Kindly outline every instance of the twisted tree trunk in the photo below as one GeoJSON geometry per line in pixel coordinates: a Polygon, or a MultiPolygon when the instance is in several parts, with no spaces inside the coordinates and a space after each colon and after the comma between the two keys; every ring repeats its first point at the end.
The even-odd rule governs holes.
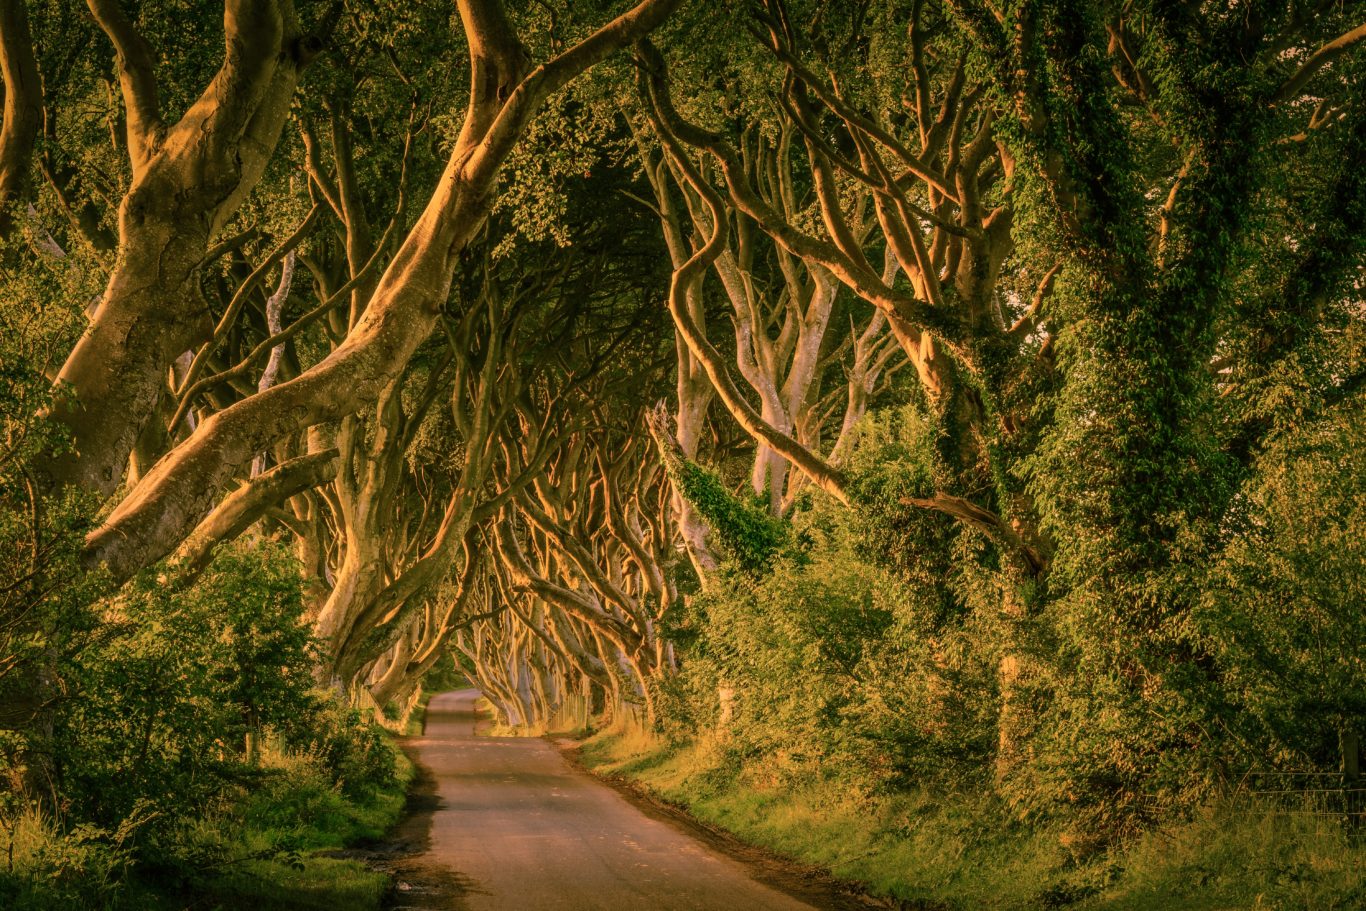
{"type": "Polygon", "coordinates": [[[47,469],[51,482],[108,494],[120,483],[128,458],[163,392],[167,367],[183,352],[208,339],[214,323],[193,283],[210,243],[260,179],[278,141],[302,69],[317,51],[318,42],[300,35],[291,0],[226,0],[224,18],[226,49],[223,65],[200,97],[175,125],[161,121],[153,50],[114,0],[87,0],[92,14],[116,47],[126,112],[127,145],[134,178],[120,206],[118,258],[97,311],[58,375],[54,417],[69,428],[74,446],[54,459],[47,469]]]}
{"type": "MultiPolygon", "coordinates": [[[[238,403],[204,421],[188,441],[166,456],[88,540],[87,561],[106,563],[116,578],[123,578],[167,553],[204,514],[217,490],[256,453],[288,433],[354,413],[398,377],[415,350],[430,334],[449,289],[460,254],[479,230],[493,207],[498,171],[542,103],[576,76],[660,24],[679,0],[646,0],[546,63],[529,70],[527,54],[498,3],[463,0],[458,5],[470,45],[471,93],[463,126],[437,188],[379,282],[366,309],[342,345],[309,371],[238,403]]],[[[99,464],[88,462],[77,473],[96,486],[112,483],[115,462],[106,457],[99,464]]],[[[108,379],[110,361],[97,361],[91,368],[108,379]]],[[[90,420],[91,411],[71,415],[71,421],[90,420]]],[[[120,436],[113,430],[96,428],[97,436],[120,436]]]]}

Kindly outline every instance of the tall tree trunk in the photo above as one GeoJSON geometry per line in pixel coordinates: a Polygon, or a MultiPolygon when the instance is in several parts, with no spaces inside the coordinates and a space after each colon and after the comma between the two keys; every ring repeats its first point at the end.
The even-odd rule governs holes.
{"type": "Polygon", "coordinates": [[[118,257],[98,309],[59,373],[53,417],[68,427],[74,444],[46,467],[51,480],[108,495],[121,481],[129,456],[165,387],[166,368],[185,351],[209,338],[214,323],[193,283],[209,245],[261,177],[277,143],[301,70],[316,49],[300,36],[290,0],[227,0],[225,6],[226,53],[222,67],[201,96],[174,126],[161,122],[152,49],[113,0],[88,0],[92,13],[115,45],[120,68],[133,179],[120,207],[118,257]]]}
{"type": "Polygon", "coordinates": [[[204,513],[214,493],[255,454],[288,433],[353,413],[396,379],[418,346],[428,337],[447,296],[460,253],[481,228],[493,205],[498,171],[545,100],[586,69],[649,32],[665,18],[679,0],[646,0],[529,74],[526,52],[497,4],[462,0],[459,6],[469,40],[472,71],[471,94],[464,125],[435,192],[382,277],[366,309],[342,345],[320,363],[294,379],[254,395],[205,420],[186,442],[166,456],[88,540],[87,560],[106,563],[116,578],[124,578],[170,551],[204,513]]]}
{"type": "Polygon", "coordinates": [[[0,73],[3,77],[4,95],[3,124],[0,128],[0,239],[7,237],[14,223],[13,212],[15,207],[25,202],[29,188],[33,153],[41,122],[42,100],[40,80],[27,19],[26,4],[20,0],[0,4],[0,73]]]}

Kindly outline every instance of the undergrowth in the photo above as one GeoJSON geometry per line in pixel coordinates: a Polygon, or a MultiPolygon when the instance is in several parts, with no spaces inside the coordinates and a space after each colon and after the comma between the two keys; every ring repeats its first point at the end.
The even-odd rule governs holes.
{"type": "Polygon", "coordinates": [[[696,818],[795,860],[827,868],[838,878],[861,883],[871,894],[899,899],[909,906],[957,911],[1074,908],[1078,911],[1217,911],[1344,911],[1366,907],[1366,850],[1333,820],[1275,815],[1252,806],[1229,803],[1204,807],[1192,817],[1159,825],[1140,837],[1083,859],[1072,855],[1066,830],[1015,822],[1008,808],[982,789],[949,793],[936,789],[867,790],[839,776],[794,769],[780,757],[738,757],[725,740],[710,736],[674,744],[637,733],[609,729],[583,742],[581,756],[590,769],[631,779],[667,801],[686,807],[696,818]]]}
{"type": "Polygon", "coordinates": [[[133,813],[114,831],[85,824],[65,829],[30,806],[0,819],[0,907],[10,911],[174,911],[178,909],[220,909],[362,911],[378,909],[389,886],[388,877],[354,860],[327,857],[328,850],[380,837],[399,819],[414,768],[387,736],[377,742],[383,756],[371,756],[372,763],[390,762],[390,772],[350,782],[338,778],[325,744],[303,752],[267,742],[257,767],[238,769],[237,778],[195,817],[178,820],[148,836],[155,811],[133,813]]]}

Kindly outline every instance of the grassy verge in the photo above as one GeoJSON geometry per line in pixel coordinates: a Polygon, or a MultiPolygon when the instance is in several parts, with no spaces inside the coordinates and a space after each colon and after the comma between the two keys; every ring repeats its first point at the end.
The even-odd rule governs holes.
{"type": "Polygon", "coordinates": [[[583,742],[581,760],[594,771],[628,778],[666,800],[687,808],[696,818],[799,861],[827,868],[837,877],[862,883],[871,894],[896,898],[913,907],[950,910],[1072,908],[1082,911],[1148,911],[1152,909],[1328,911],[1366,908],[1366,851],[1331,821],[1259,814],[1246,808],[1209,807],[1192,820],[1164,827],[1133,843],[1081,863],[1064,848],[1058,831],[1012,823],[1006,809],[979,793],[860,793],[844,782],[812,773],[782,774],[770,763],[737,764],[718,743],[669,746],[635,732],[605,731],[583,742]]]}
{"type": "Polygon", "coordinates": [[[236,854],[246,860],[200,884],[204,897],[220,903],[223,908],[281,909],[318,909],[322,911],[377,911],[389,887],[389,877],[355,860],[327,857],[323,852],[381,838],[401,818],[408,786],[415,774],[411,763],[393,743],[397,774],[391,783],[350,795],[315,778],[309,772],[293,773],[288,769],[273,786],[254,792],[233,816],[236,854]]]}
{"type": "Polygon", "coordinates": [[[357,861],[327,856],[328,851],[382,837],[401,817],[414,768],[394,742],[386,739],[384,747],[393,753],[394,774],[380,783],[339,784],[315,756],[266,751],[260,766],[198,815],[161,829],[156,841],[132,845],[138,837],[96,830],[56,831],[48,821],[30,812],[9,820],[0,832],[0,905],[8,911],[125,911],[225,911],[248,908],[254,911],[378,911],[389,887],[389,878],[357,861]]]}
{"type": "Polygon", "coordinates": [[[402,732],[403,736],[421,736],[424,732],[427,707],[433,697],[436,693],[424,690],[415,704],[404,725],[402,732]]]}

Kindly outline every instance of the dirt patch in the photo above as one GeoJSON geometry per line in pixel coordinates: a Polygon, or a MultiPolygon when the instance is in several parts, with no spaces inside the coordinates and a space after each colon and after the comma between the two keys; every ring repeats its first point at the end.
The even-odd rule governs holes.
{"type": "Polygon", "coordinates": [[[697,819],[683,806],[662,798],[631,779],[595,771],[583,763],[579,744],[572,740],[554,739],[554,743],[573,767],[611,787],[647,816],[666,823],[701,842],[711,849],[743,864],[751,870],[754,879],[776,890],[826,911],[867,911],[871,909],[891,909],[895,911],[942,911],[942,906],[907,902],[898,899],[870,895],[862,884],[836,878],[825,868],[803,863],[741,840],[729,831],[697,819]]]}

